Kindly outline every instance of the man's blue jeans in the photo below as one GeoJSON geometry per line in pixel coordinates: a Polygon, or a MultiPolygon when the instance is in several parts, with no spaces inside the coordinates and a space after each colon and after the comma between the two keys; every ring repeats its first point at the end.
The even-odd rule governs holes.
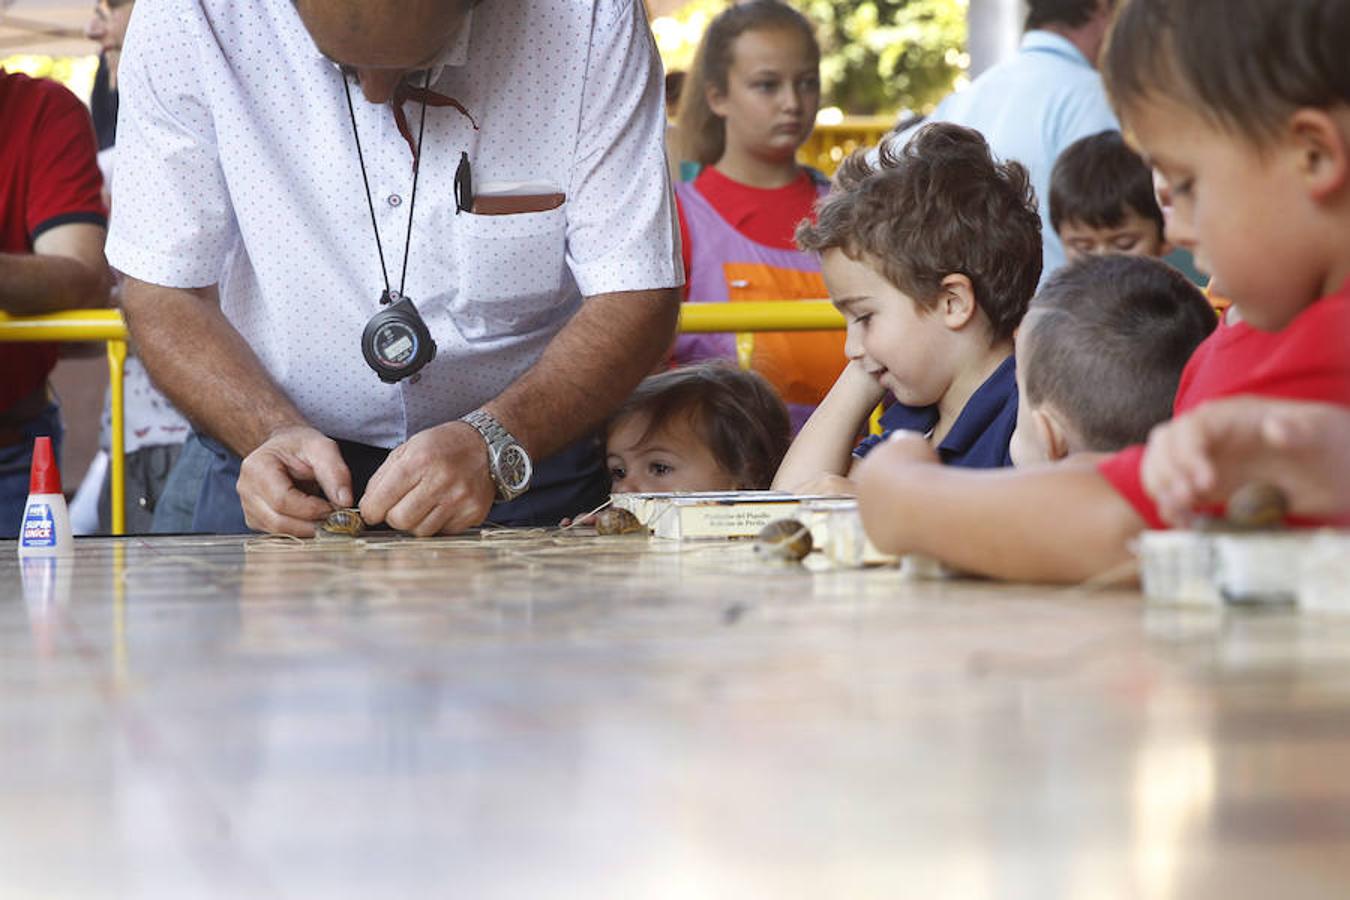
{"type": "MultiPolygon", "coordinates": [[[[515,526],[556,526],[561,518],[588,511],[603,502],[608,493],[609,481],[596,438],[588,437],[536,464],[530,491],[509,503],[495,503],[487,518],[493,524],[515,526]]],[[[179,458],[195,469],[203,462],[191,525],[187,530],[196,533],[244,533],[248,531],[236,489],[241,459],[211,437],[194,432],[189,437],[179,458]]],[[[354,497],[360,499],[368,482],[390,451],[354,442],[338,440],[339,448],[352,473],[354,497]]],[[[156,531],[161,524],[157,509],[156,531]]],[[[177,469],[170,482],[177,479],[177,469]]]]}

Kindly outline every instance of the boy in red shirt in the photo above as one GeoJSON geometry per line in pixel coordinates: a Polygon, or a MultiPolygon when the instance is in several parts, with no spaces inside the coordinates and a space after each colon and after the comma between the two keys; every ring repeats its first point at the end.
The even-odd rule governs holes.
{"type": "MultiPolygon", "coordinates": [[[[1101,67],[1113,102],[1135,143],[1168,183],[1174,206],[1168,238],[1190,250],[1228,290],[1236,313],[1198,349],[1183,375],[1175,407],[1177,416],[1230,396],[1254,394],[1350,407],[1350,95],[1350,55],[1323,51],[1320,35],[1350,33],[1350,7],[1339,0],[1308,0],[1296,5],[1215,0],[1133,0],[1121,9],[1101,67]],[[1260,67],[1249,63],[1255,52],[1263,54],[1260,67]]],[[[1072,462],[1014,472],[974,473],[938,468],[924,442],[903,438],[878,449],[859,471],[862,516],[870,538],[885,552],[924,552],[962,568],[1007,579],[1076,581],[1110,570],[1127,559],[1129,538],[1164,521],[1141,475],[1144,446],[1135,446],[1098,462],[1072,462]]]]}

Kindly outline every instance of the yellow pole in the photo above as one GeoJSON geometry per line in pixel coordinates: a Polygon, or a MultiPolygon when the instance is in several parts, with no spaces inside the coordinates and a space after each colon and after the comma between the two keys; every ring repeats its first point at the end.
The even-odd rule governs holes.
{"type": "Polygon", "coordinates": [[[0,341],[34,341],[47,342],[127,340],[127,330],[119,310],[80,310],[27,317],[13,317],[0,312],[0,341]]]}
{"type": "Polygon", "coordinates": [[[681,333],[842,330],[847,326],[842,316],[828,300],[808,301],[768,301],[716,303],[686,303],[681,305],[679,327],[681,333]]]}
{"type": "Polygon", "coordinates": [[[125,465],[124,368],[128,347],[124,340],[108,340],[107,345],[109,372],[111,419],[110,458],[110,502],[112,535],[125,535],[126,523],[126,504],[125,491],[126,469],[125,465]]]}
{"type": "Polygon", "coordinates": [[[16,317],[0,312],[0,342],[12,341],[35,342],[106,341],[110,378],[112,431],[110,452],[111,508],[111,523],[113,535],[125,534],[125,441],[123,377],[127,348],[128,332],[120,311],[113,309],[67,311],[37,316],[16,317]]]}
{"type": "Polygon", "coordinates": [[[739,368],[747,371],[753,369],[753,362],[755,343],[755,332],[738,332],[735,337],[737,356],[739,368]]]}

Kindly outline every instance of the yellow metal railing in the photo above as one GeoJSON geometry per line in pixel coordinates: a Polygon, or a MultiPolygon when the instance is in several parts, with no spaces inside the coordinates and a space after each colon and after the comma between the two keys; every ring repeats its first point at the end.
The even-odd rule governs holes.
{"type": "Polygon", "coordinates": [[[0,342],[13,341],[42,342],[103,341],[107,344],[111,399],[111,439],[110,443],[111,497],[111,526],[113,535],[125,533],[125,440],[123,375],[127,349],[127,328],[118,310],[77,310],[30,317],[12,317],[0,312],[0,342]]]}
{"type": "Polygon", "coordinates": [[[812,166],[831,176],[841,163],[858,148],[875,146],[885,134],[897,124],[894,116],[850,116],[837,123],[827,124],[817,123],[805,143],[799,148],[797,158],[801,163],[812,166]]]}
{"type": "Polygon", "coordinates": [[[678,330],[683,333],[783,331],[844,330],[845,322],[838,310],[827,300],[814,301],[702,303],[686,303],[681,306],[678,330]]]}
{"type": "MultiPolygon", "coordinates": [[[[122,314],[116,310],[78,310],[31,317],[12,317],[0,312],[0,342],[26,341],[41,342],[101,341],[107,342],[111,401],[110,477],[111,481],[111,530],[114,535],[125,534],[125,415],[123,381],[128,334],[122,314]]],[[[681,306],[678,330],[683,333],[734,332],[740,340],[760,331],[808,331],[845,329],[845,320],[828,300],[813,301],[709,303],[686,303],[681,306]]],[[[749,341],[743,341],[742,363],[748,362],[749,341]]]]}
{"type": "MultiPolygon", "coordinates": [[[[810,301],[783,301],[708,303],[686,303],[682,305],[677,330],[682,333],[735,332],[738,361],[742,369],[749,369],[754,347],[752,333],[764,331],[799,331],[842,330],[847,327],[843,316],[828,300],[810,301]]],[[[869,429],[874,435],[883,431],[880,423],[883,407],[879,405],[869,417],[869,429]]]]}

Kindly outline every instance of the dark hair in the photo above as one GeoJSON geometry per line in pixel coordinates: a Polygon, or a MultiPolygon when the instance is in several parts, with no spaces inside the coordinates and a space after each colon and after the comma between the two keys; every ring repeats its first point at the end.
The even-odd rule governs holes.
{"type": "MultiPolygon", "coordinates": [[[[1056,24],[1071,27],[1082,26],[1091,20],[1099,8],[1099,0],[1029,0],[1029,9],[1025,25],[1026,31],[1056,24]]],[[[1108,0],[1108,6],[1113,4],[1115,0],[1108,0]]]]}
{"type": "Polygon", "coordinates": [[[1120,11],[1104,52],[1101,69],[1111,100],[1123,120],[1142,101],[1166,96],[1193,108],[1213,124],[1264,143],[1297,107],[1330,108],[1350,102],[1350,53],[1346,50],[1350,29],[1350,4],[1342,0],[1130,0],[1120,11]]]}
{"type": "Polygon", "coordinates": [[[1217,316],[1201,292],[1178,271],[1155,259],[1117,255],[1087,257],[1054,273],[1031,303],[1021,338],[1019,365],[1023,366],[1024,401],[1034,406],[1047,403],[1062,415],[1091,451],[1107,452],[1145,441],[1151,428],[1170,417],[1182,370],[1197,346],[1216,328],[1217,316]]]}
{"type": "Polygon", "coordinates": [[[837,248],[856,261],[875,262],[886,279],[926,310],[936,305],[944,277],[961,273],[971,280],[977,303],[990,322],[994,342],[1012,337],[1036,288],[1042,268],[1041,222],[1027,170],[1017,162],[997,163],[980,132],[940,121],[923,126],[901,150],[884,141],[874,164],[862,149],[849,157],[835,176],[835,190],[820,203],[816,222],[802,222],[796,233],[801,249],[819,252],[837,248]]]}
{"type": "Polygon", "coordinates": [[[733,61],[734,42],[746,31],[794,29],[803,35],[819,62],[820,50],[810,21],[798,11],[778,0],[749,0],[731,6],[716,16],[705,30],[681,94],[676,133],[682,145],[678,158],[693,160],[707,167],[716,163],[725,152],[725,121],[711,110],[706,100],[706,86],[711,84],[724,93],[728,90],[728,77],[733,61]]]}
{"type": "Polygon", "coordinates": [[[648,418],[644,441],[666,425],[685,416],[692,420],[701,439],[720,466],[734,477],[744,490],[768,489],[792,439],[788,410],[774,389],[761,375],[716,361],[672,369],[644,379],[624,404],[610,417],[608,431],[619,421],[639,414],[648,418]]]}
{"type": "Polygon", "coordinates": [[[679,105],[687,75],[684,70],[671,70],[665,74],[664,83],[665,98],[668,116],[673,116],[678,113],[679,105]]]}
{"type": "Polygon", "coordinates": [[[1120,225],[1129,211],[1153,221],[1161,238],[1165,228],[1163,215],[1156,199],[1151,170],[1141,157],[1130,149],[1119,132],[1111,130],[1080,139],[1064,150],[1055,163],[1050,180],[1049,207],[1052,226],[1057,232],[1063,222],[1075,222],[1094,228],[1113,228],[1120,225]]]}

